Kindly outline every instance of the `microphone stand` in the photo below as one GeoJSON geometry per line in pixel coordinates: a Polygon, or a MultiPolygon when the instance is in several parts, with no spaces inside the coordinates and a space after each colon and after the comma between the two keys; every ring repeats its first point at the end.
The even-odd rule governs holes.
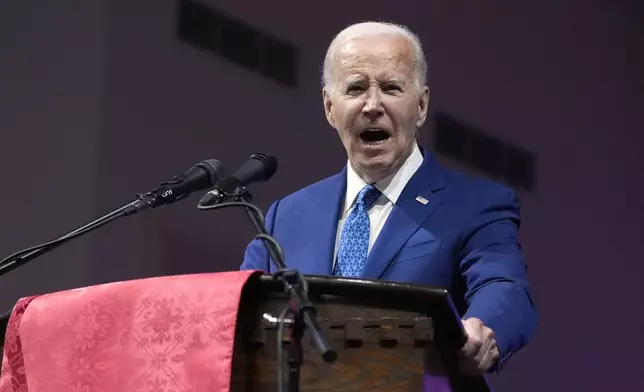
{"type": "Polygon", "coordinates": [[[130,210],[133,205],[140,202],[140,200],[136,200],[115,210],[77,229],[62,236],[55,240],[39,245],[31,247],[15,253],[7,257],[0,262],[0,275],[5,274],[39,256],[46,254],[69,240],[87,233],[97,228],[123,216],[130,210]]]}
{"type": "Polygon", "coordinates": [[[149,208],[153,208],[159,193],[162,188],[158,188],[153,191],[146,194],[138,194],[135,200],[119,208],[52,241],[24,249],[9,256],[0,261],[0,276],[5,274],[17,268],[34,259],[51,251],[69,240],[90,232],[112,221],[122,217],[132,215],[138,212],[149,208]]]}
{"type": "MultiPolygon", "coordinates": [[[[306,329],[311,331],[313,341],[317,349],[321,352],[323,360],[330,363],[337,359],[337,353],[331,349],[319,326],[316,309],[308,299],[305,281],[297,270],[288,269],[281,250],[273,238],[268,235],[259,209],[251,204],[252,196],[245,187],[239,186],[232,195],[221,191],[220,200],[231,198],[236,202],[227,202],[210,206],[197,206],[202,210],[226,207],[244,206],[250,220],[258,234],[256,238],[267,239],[262,242],[279,270],[272,276],[282,281],[291,299],[289,306],[294,318],[291,336],[291,345],[288,351],[287,358],[289,373],[288,392],[300,392],[300,369],[303,358],[303,353],[301,341],[306,329]]],[[[282,368],[280,363],[277,368],[282,368]]],[[[282,336],[278,336],[281,342],[282,336]]]]}

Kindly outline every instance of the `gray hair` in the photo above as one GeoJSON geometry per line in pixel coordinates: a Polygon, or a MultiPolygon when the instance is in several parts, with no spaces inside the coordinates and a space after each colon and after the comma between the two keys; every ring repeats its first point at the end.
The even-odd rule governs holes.
{"type": "Polygon", "coordinates": [[[353,38],[382,34],[394,34],[402,36],[410,41],[414,50],[415,79],[418,85],[422,86],[426,84],[428,67],[422,46],[419,37],[406,27],[407,26],[386,22],[363,22],[348,26],[335,36],[327,50],[323,65],[322,80],[322,86],[327,88],[332,84],[333,62],[337,48],[348,41],[353,38]]]}

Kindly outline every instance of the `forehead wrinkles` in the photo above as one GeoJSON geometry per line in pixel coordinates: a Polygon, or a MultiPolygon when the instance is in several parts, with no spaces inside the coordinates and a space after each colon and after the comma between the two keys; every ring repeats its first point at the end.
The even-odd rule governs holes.
{"type": "Polygon", "coordinates": [[[396,42],[389,39],[374,45],[360,45],[360,42],[349,41],[340,47],[336,56],[336,81],[342,81],[348,77],[367,74],[372,75],[378,78],[396,76],[399,78],[409,79],[413,78],[414,62],[414,57],[407,42],[403,43],[407,45],[401,45],[400,41],[396,42]]]}

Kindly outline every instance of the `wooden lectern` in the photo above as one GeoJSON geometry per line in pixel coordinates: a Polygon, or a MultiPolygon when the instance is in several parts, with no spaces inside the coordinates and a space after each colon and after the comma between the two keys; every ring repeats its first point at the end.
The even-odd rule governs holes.
{"type": "MultiPolygon", "coordinates": [[[[303,340],[304,356],[300,378],[301,391],[463,391],[474,392],[491,390],[483,377],[474,378],[457,374],[455,353],[466,339],[460,320],[446,290],[382,281],[315,276],[306,276],[309,300],[315,305],[323,332],[340,357],[332,364],[324,362],[319,351],[312,345],[310,333],[306,332],[303,340]]],[[[243,291],[236,335],[231,388],[232,392],[261,391],[277,391],[277,343],[280,315],[287,306],[289,298],[282,283],[273,279],[269,274],[250,279],[243,291]]],[[[282,341],[288,350],[289,341],[282,341]]],[[[288,317],[282,322],[289,323],[288,317]]]]}
{"type": "MultiPolygon", "coordinates": [[[[226,273],[225,278],[212,274],[166,277],[110,284],[49,295],[37,305],[29,305],[33,310],[23,331],[23,343],[28,340],[31,361],[38,360],[40,367],[17,368],[15,360],[22,360],[22,354],[8,363],[16,375],[22,378],[27,371],[46,384],[52,371],[64,385],[68,381],[59,377],[76,377],[78,355],[90,353],[97,347],[103,350],[89,356],[87,369],[94,369],[96,378],[85,378],[90,391],[93,380],[101,383],[102,390],[123,390],[103,384],[115,382],[110,369],[117,371],[120,365],[129,364],[123,377],[131,377],[135,390],[145,390],[144,386],[181,381],[184,387],[175,390],[212,391],[208,385],[194,386],[201,381],[216,380],[233,392],[277,391],[278,352],[287,353],[293,346],[290,331],[293,319],[283,311],[289,308],[289,296],[282,282],[270,275],[226,273]],[[200,295],[207,290],[224,294],[232,292],[220,279],[230,279],[249,279],[230,288],[236,287],[238,299],[228,308],[238,313],[227,321],[232,368],[226,367],[225,375],[212,374],[212,358],[207,349],[189,358],[186,349],[201,330],[196,320],[219,318],[218,307],[226,302],[222,297],[200,295]],[[82,341],[87,333],[94,333],[104,340],[82,341]],[[187,297],[197,304],[177,309],[187,297]],[[65,320],[55,317],[47,316],[65,312],[65,320]],[[283,333],[279,351],[278,340],[280,326],[283,333]],[[65,341],[56,340],[57,333],[65,335],[65,341]],[[38,338],[43,336],[46,340],[38,344],[38,338]],[[177,359],[185,362],[171,366],[177,359]],[[170,325],[167,316],[175,317],[170,325]]],[[[442,392],[455,391],[482,392],[491,390],[484,377],[465,377],[456,372],[456,353],[466,339],[460,320],[446,290],[393,282],[317,276],[305,276],[309,300],[315,306],[323,335],[339,356],[334,363],[325,362],[311,339],[312,333],[306,329],[301,343],[302,357],[298,380],[301,391],[423,391],[442,392]]],[[[3,342],[9,314],[0,321],[3,342]]],[[[212,342],[222,338],[210,329],[212,342]]]]}

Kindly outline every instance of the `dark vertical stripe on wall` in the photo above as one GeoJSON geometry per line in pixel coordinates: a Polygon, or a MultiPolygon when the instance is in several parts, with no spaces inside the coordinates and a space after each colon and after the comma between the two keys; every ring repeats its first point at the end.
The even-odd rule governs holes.
{"type": "Polygon", "coordinates": [[[176,34],[178,39],[186,43],[226,59],[240,66],[290,88],[295,88],[298,84],[298,50],[294,45],[272,36],[244,22],[222,13],[199,2],[187,0],[179,0],[177,10],[177,17],[176,34]]]}
{"type": "Polygon", "coordinates": [[[536,173],[535,158],[533,154],[517,146],[512,145],[501,140],[488,135],[481,130],[466,124],[443,112],[437,112],[434,119],[433,147],[439,153],[461,162],[482,172],[494,178],[503,180],[510,185],[530,191],[534,190],[536,173]]]}

